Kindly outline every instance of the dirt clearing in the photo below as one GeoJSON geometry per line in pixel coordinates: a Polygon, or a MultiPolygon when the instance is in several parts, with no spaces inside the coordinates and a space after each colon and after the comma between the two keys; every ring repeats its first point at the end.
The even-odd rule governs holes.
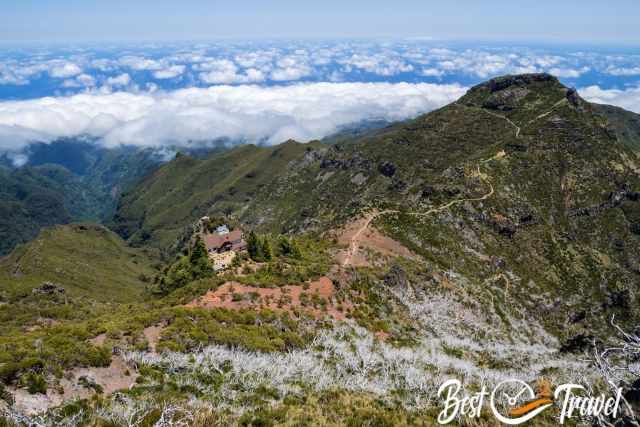
{"type": "Polygon", "coordinates": [[[330,316],[338,320],[346,319],[346,313],[352,310],[352,305],[347,301],[342,301],[337,298],[336,288],[329,277],[322,277],[318,280],[302,285],[289,285],[276,288],[263,288],[245,285],[235,282],[227,282],[214,291],[210,291],[185,306],[188,307],[242,309],[269,309],[280,312],[285,311],[293,313],[300,311],[312,315],[317,318],[330,316]]]}
{"type": "Polygon", "coordinates": [[[386,211],[380,212],[374,211],[359,219],[347,224],[343,230],[338,234],[338,243],[347,246],[347,250],[342,250],[337,253],[336,259],[340,265],[345,266],[364,267],[371,266],[371,261],[367,255],[367,251],[372,251],[388,257],[396,257],[400,256],[410,258],[416,258],[415,254],[400,243],[386,236],[371,226],[371,224],[377,217],[386,213],[386,211]]]}

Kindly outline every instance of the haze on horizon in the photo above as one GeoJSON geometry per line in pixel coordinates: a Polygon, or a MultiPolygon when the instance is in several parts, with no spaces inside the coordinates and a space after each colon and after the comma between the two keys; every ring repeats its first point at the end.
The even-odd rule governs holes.
{"type": "Polygon", "coordinates": [[[108,1],[56,0],[22,0],[4,3],[0,8],[0,41],[7,44],[32,41],[77,43],[90,41],[193,40],[228,38],[252,39],[256,38],[381,37],[463,40],[536,41],[572,43],[632,44],[640,41],[640,27],[636,24],[640,11],[640,3],[632,0],[617,1],[614,6],[598,0],[584,0],[521,2],[498,0],[484,2],[467,0],[451,2],[410,0],[397,2],[356,0],[348,2],[333,0],[317,3],[288,0],[269,1],[251,0],[236,2],[196,0],[186,0],[178,3],[167,0],[108,1]]]}

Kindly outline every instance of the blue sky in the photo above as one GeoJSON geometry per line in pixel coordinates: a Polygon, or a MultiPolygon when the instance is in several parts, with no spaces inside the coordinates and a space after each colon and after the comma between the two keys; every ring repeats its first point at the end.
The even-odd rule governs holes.
{"type": "Polygon", "coordinates": [[[504,0],[482,1],[476,0],[440,1],[412,0],[385,1],[373,0],[326,0],[319,2],[292,0],[207,1],[201,0],[170,1],[166,0],[8,0],[0,5],[0,41],[23,42],[27,40],[73,42],[115,40],[196,40],[217,38],[312,37],[429,37],[440,39],[488,40],[511,41],[515,40],[628,44],[640,41],[640,3],[633,0],[619,0],[612,2],[597,0],[528,1],[504,0]]]}

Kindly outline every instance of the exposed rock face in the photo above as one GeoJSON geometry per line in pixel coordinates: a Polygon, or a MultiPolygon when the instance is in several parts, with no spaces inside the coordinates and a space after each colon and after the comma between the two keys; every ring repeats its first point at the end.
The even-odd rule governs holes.
{"type": "Polygon", "coordinates": [[[384,284],[389,287],[394,288],[401,290],[407,290],[409,287],[406,272],[398,264],[393,264],[384,279],[384,284]]]}
{"type": "Polygon", "coordinates": [[[462,192],[461,188],[454,186],[450,186],[438,184],[439,185],[428,185],[424,187],[421,193],[421,197],[426,199],[431,197],[438,196],[442,196],[451,197],[458,196],[462,192]]]}
{"type": "Polygon", "coordinates": [[[298,167],[306,167],[315,162],[322,159],[323,152],[317,149],[307,148],[301,160],[292,162],[298,167]]]}
{"type": "Polygon", "coordinates": [[[396,167],[393,163],[388,161],[385,161],[380,164],[378,168],[381,174],[387,177],[392,177],[396,172],[396,167]]]}
{"type": "Polygon", "coordinates": [[[639,192],[631,191],[626,189],[622,189],[611,193],[610,193],[606,201],[597,205],[593,206],[579,208],[571,211],[570,216],[578,217],[583,216],[595,216],[607,210],[620,206],[624,200],[637,201],[639,200],[639,192]]]}
{"type": "Polygon", "coordinates": [[[41,286],[33,289],[32,292],[34,294],[46,295],[65,294],[65,289],[51,282],[44,282],[41,286]]]}
{"type": "Polygon", "coordinates": [[[485,108],[503,111],[510,111],[515,108],[516,103],[525,97],[529,92],[526,88],[516,87],[515,88],[507,89],[493,94],[483,103],[483,107],[485,108]]]}
{"type": "Polygon", "coordinates": [[[336,159],[326,158],[321,161],[320,166],[321,169],[337,169],[342,168],[345,163],[344,161],[336,159]]]}
{"type": "Polygon", "coordinates": [[[574,88],[570,88],[567,92],[566,96],[569,103],[575,107],[581,107],[584,101],[579,97],[577,90],[574,88]]]}
{"type": "Polygon", "coordinates": [[[367,177],[361,173],[359,173],[357,174],[351,178],[351,183],[352,183],[359,186],[363,184],[367,181],[367,177]]]}
{"type": "MultiPolygon", "coordinates": [[[[464,105],[478,107],[504,113],[509,113],[524,108],[525,112],[532,106],[544,109],[547,103],[547,98],[552,97],[557,102],[563,95],[567,95],[568,89],[564,86],[554,77],[546,73],[536,74],[510,75],[492,79],[471,88],[459,102],[464,105]]],[[[578,103],[576,96],[571,95],[571,99],[578,103]]]]}
{"type": "Polygon", "coordinates": [[[357,154],[354,155],[354,156],[348,159],[339,159],[328,157],[322,159],[319,165],[321,169],[334,169],[349,170],[354,168],[358,168],[364,170],[369,170],[371,167],[370,161],[367,159],[357,154]]]}
{"type": "Polygon", "coordinates": [[[498,77],[490,80],[486,83],[482,84],[487,86],[492,93],[516,86],[526,86],[534,82],[557,82],[557,78],[547,73],[533,73],[529,74],[513,75],[498,77]]]}

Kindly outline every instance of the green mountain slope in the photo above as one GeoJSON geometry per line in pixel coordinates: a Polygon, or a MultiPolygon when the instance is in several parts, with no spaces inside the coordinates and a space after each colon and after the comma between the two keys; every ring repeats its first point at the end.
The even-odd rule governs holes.
{"type": "MultiPolygon", "coordinates": [[[[123,194],[111,225],[132,244],[171,253],[183,247],[195,221],[204,214],[223,214],[258,232],[264,253],[257,261],[238,257],[238,267],[187,284],[194,275],[188,266],[200,265],[199,250],[154,271],[144,251],[126,245],[122,239],[102,227],[79,225],[53,227],[0,261],[0,319],[7,325],[0,334],[0,381],[10,387],[53,388],[69,376],[68,368],[108,366],[114,345],[129,360],[121,375],[129,377],[130,391],[67,406],[65,414],[81,411],[98,424],[112,412],[151,404],[144,422],[157,422],[169,401],[186,414],[197,413],[200,402],[214,405],[201,424],[258,425],[314,420],[319,424],[433,425],[440,410],[428,399],[415,399],[450,378],[463,378],[469,390],[518,376],[532,383],[543,376],[558,385],[580,378],[601,382],[581,351],[611,338],[611,316],[629,330],[640,321],[640,157],[635,142],[637,115],[588,103],[547,74],[500,77],[474,87],[457,102],[410,121],[332,140],[332,144],[288,142],[276,147],[243,146],[202,159],[179,155],[123,194]],[[153,276],[154,285],[171,284],[163,297],[141,295],[147,278],[153,276]],[[306,315],[304,309],[315,309],[345,319],[343,323],[306,315]],[[36,289],[48,280],[66,288],[65,296],[36,289]],[[279,290],[278,311],[254,309],[265,306],[279,290]],[[306,279],[326,283],[322,295],[306,279]],[[287,310],[297,296],[299,306],[287,310]]],[[[557,425],[557,413],[551,410],[534,421],[538,425],[557,425]]]]}
{"type": "Polygon", "coordinates": [[[164,249],[174,245],[176,241],[195,220],[208,213],[218,213],[222,214],[241,213],[248,203],[258,197],[273,180],[289,168],[292,161],[302,158],[316,144],[306,145],[291,141],[275,147],[242,146],[202,160],[180,154],[172,161],[163,166],[140,182],[137,186],[122,196],[112,223],[112,228],[135,245],[149,245],[164,249]]]}
{"type": "Polygon", "coordinates": [[[88,297],[96,300],[110,302],[130,302],[140,298],[143,294],[146,277],[152,276],[151,259],[141,251],[127,247],[120,237],[102,226],[75,224],[73,225],[60,225],[42,230],[36,239],[18,247],[9,255],[0,259],[0,289],[4,299],[9,300],[23,293],[29,293],[32,288],[39,287],[45,282],[52,282],[64,288],[69,296],[88,297]]]}
{"type": "Polygon", "coordinates": [[[243,219],[251,224],[286,224],[290,230],[320,229],[340,224],[356,213],[373,207],[392,211],[376,218],[375,224],[425,258],[428,271],[454,271],[478,289],[485,289],[496,295],[508,295],[505,306],[538,319],[559,335],[590,334],[616,313],[628,320],[637,319],[638,283],[640,271],[640,201],[640,159],[629,138],[611,129],[634,129],[623,117],[638,119],[633,113],[617,114],[615,124],[608,120],[600,106],[592,106],[547,74],[502,77],[473,88],[457,102],[413,121],[320,154],[319,161],[283,176],[247,209],[243,219]],[[266,198],[265,194],[285,196],[266,198]]]}
{"type": "Polygon", "coordinates": [[[605,325],[610,315],[618,312],[626,319],[636,318],[637,284],[640,270],[640,177],[640,160],[633,144],[636,115],[589,104],[550,75],[538,74],[497,78],[473,88],[457,102],[409,122],[397,124],[336,145],[301,146],[291,143],[268,149],[244,147],[203,162],[179,157],[121,200],[116,223],[128,225],[118,231],[140,243],[146,240],[164,247],[199,216],[216,211],[234,215],[249,227],[272,232],[324,231],[335,229],[358,215],[376,209],[387,213],[374,217],[373,224],[423,257],[426,270],[459,275],[478,293],[472,298],[483,304],[502,294],[514,315],[528,313],[562,336],[589,333],[590,325],[605,325]],[[296,147],[278,166],[267,160],[273,152],[296,147]],[[260,171],[268,165],[257,186],[246,174],[251,170],[260,171]]]}
{"type": "Polygon", "coordinates": [[[15,245],[29,240],[36,236],[40,227],[56,224],[63,224],[70,221],[71,216],[64,202],[64,196],[58,183],[35,170],[26,168],[16,172],[6,169],[0,170],[0,254],[6,253],[12,249],[15,245]]]}
{"type": "Polygon", "coordinates": [[[37,144],[31,147],[31,154],[28,164],[20,168],[0,168],[0,254],[8,253],[15,245],[28,241],[36,236],[41,227],[77,221],[88,221],[99,222],[113,214],[117,199],[121,191],[159,163],[151,151],[128,148],[104,149],[87,142],[63,140],[49,144],[37,144]]]}
{"type": "Polygon", "coordinates": [[[614,132],[619,140],[635,150],[640,149],[640,115],[615,106],[592,104],[595,111],[607,118],[610,127],[610,131],[614,132]]]}

